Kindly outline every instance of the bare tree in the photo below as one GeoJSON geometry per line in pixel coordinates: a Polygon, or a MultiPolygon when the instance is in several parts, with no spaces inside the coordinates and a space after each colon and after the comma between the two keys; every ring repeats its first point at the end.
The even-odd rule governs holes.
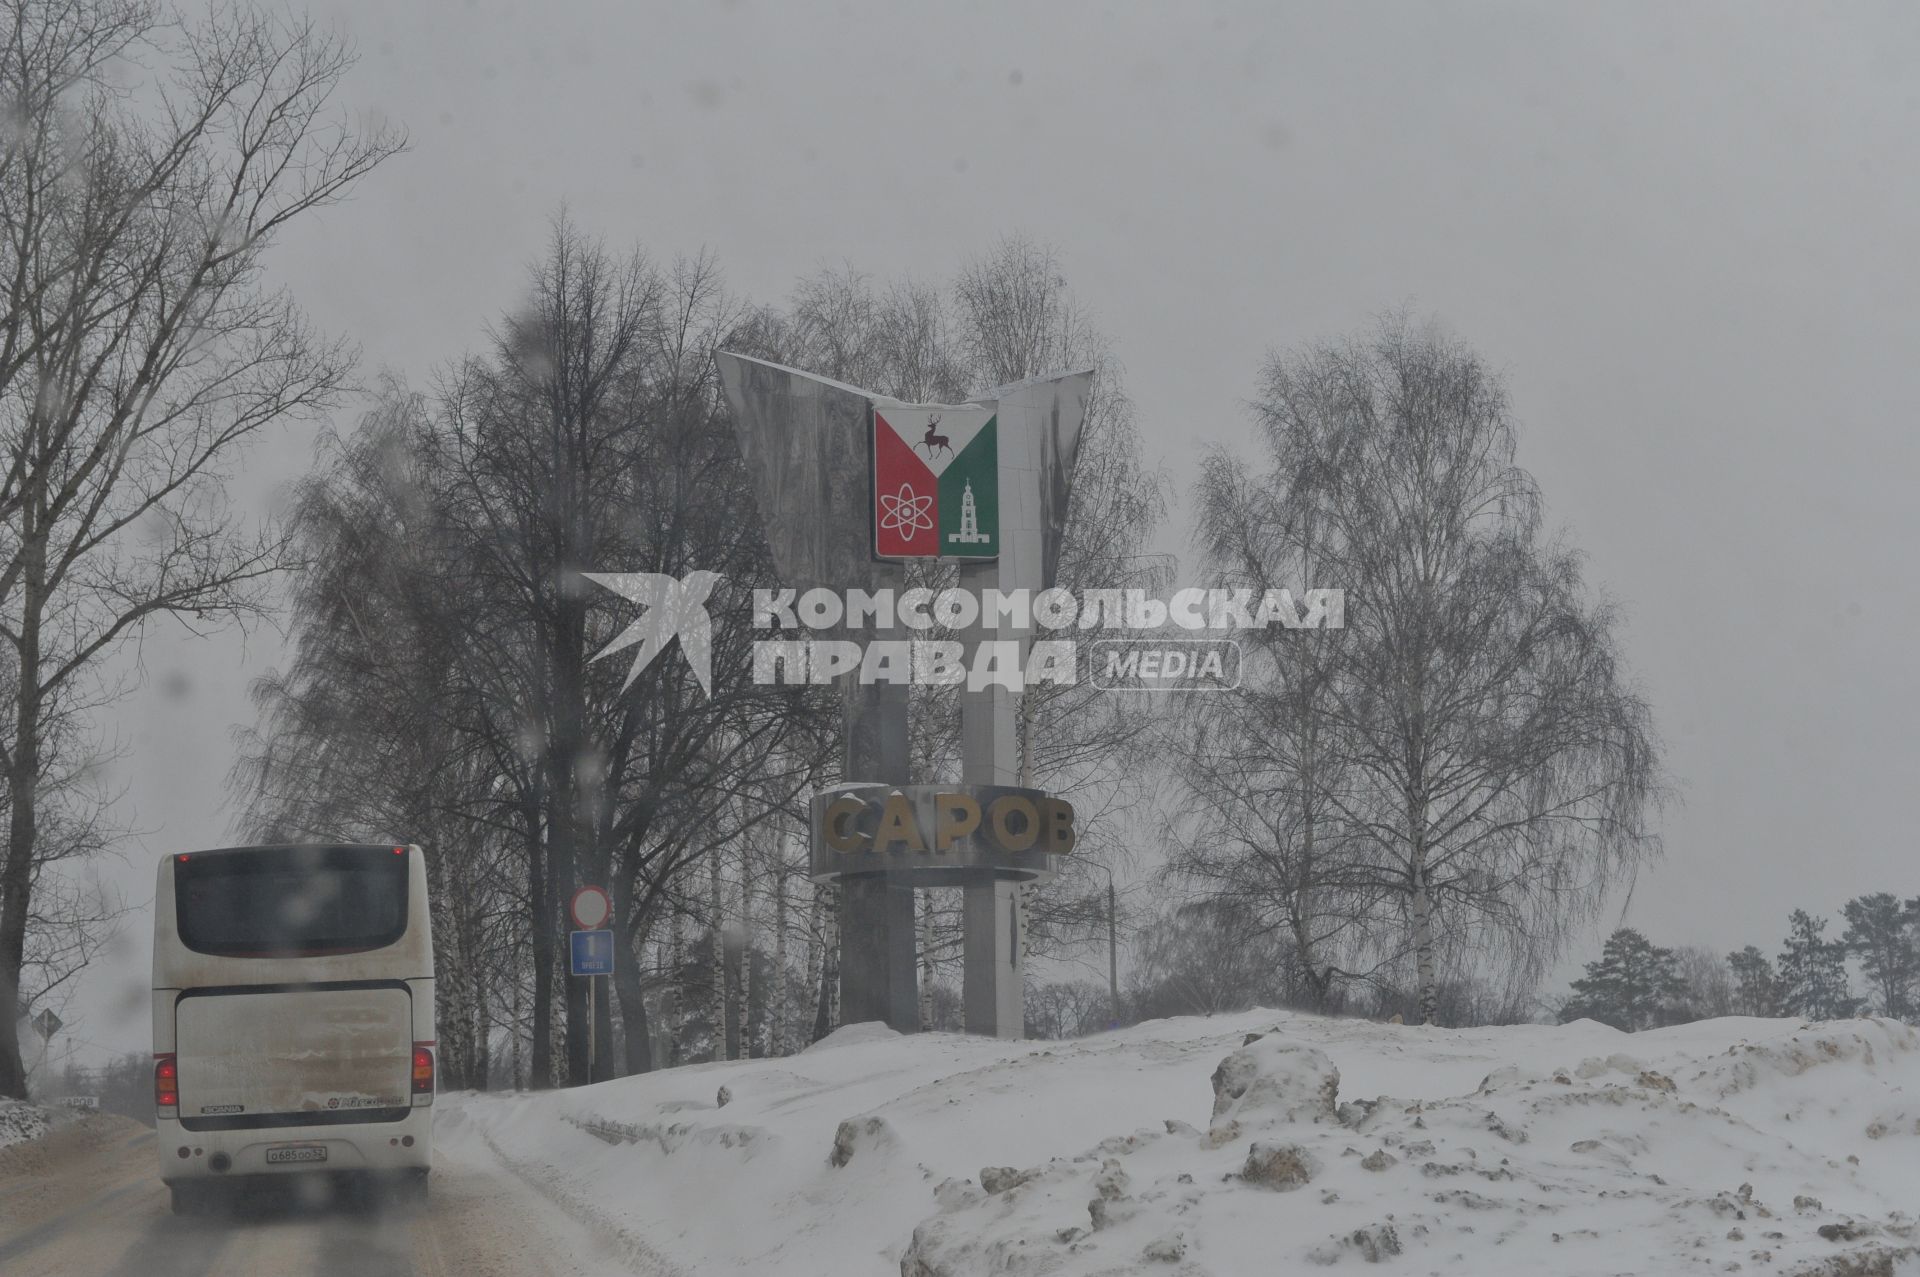
{"type": "MultiPolygon", "coordinates": [[[[1171,561],[1146,550],[1153,531],[1166,515],[1166,478],[1146,464],[1122,364],[1071,290],[1057,249],[1022,235],[1002,237],[964,265],[954,285],[957,337],[975,381],[985,386],[1002,385],[1063,369],[1092,368],[1094,385],[1074,467],[1057,575],[1059,586],[1074,591],[1138,590],[1155,595],[1170,586],[1171,561]]],[[[1080,839],[1057,881],[1023,890],[1026,919],[1023,938],[1031,955],[1076,947],[1106,939],[1106,875],[1123,868],[1131,847],[1129,831],[1142,816],[1158,737],[1147,729],[1155,707],[1137,699],[1109,695],[1089,680],[1068,685],[1045,683],[1024,690],[1020,704],[1022,781],[1073,796],[1080,839]]]]}
{"type": "Polygon", "coordinates": [[[708,929],[710,950],[709,967],[709,1022],[712,1032],[714,1060],[729,1060],[729,1003],[727,981],[726,915],[724,898],[722,856],[710,853],[707,858],[709,897],[708,929]]]}
{"type": "Polygon", "coordinates": [[[790,868],[787,862],[787,846],[784,829],[777,829],[771,868],[771,890],[773,894],[775,946],[773,967],[768,1000],[771,1008],[767,1036],[767,1055],[784,1056],[790,1052],[789,1033],[790,1014],[787,1003],[789,994],[788,959],[790,868]]]}
{"type": "Polygon", "coordinates": [[[1102,1028],[1110,1011],[1108,991],[1099,985],[1085,981],[1043,983],[1036,987],[1025,1001],[1025,1031],[1030,1038],[1055,1039],[1083,1036],[1102,1028]]]}
{"type": "Polygon", "coordinates": [[[1733,974],[1727,960],[1715,951],[1699,946],[1679,946],[1673,951],[1681,986],[1679,1009],[1690,1019],[1718,1018],[1735,1014],[1735,991],[1733,974]]]}
{"type": "Polygon", "coordinates": [[[672,1051],[663,1063],[670,1066],[681,1062],[679,1048],[684,1037],[686,1018],[686,994],[681,976],[686,960],[685,911],[675,907],[670,909],[669,930],[667,945],[667,989],[668,1005],[665,1013],[672,1051]]]}
{"type": "Polygon", "coordinates": [[[266,842],[314,840],[418,841],[426,848],[438,979],[435,984],[442,1067],[451,1085],[485,1084],[494,1009],[512,981],[525,934],[510,906],[520,847],[507,824],[524,803],[532,769],[510,734],[489,730],[489,710],[466,661],[469,637],[434,600],[461,550],[446,539],[414,441],[425,425],[423,401],[391,381],[352,439],[327,438],[322,465],[301,487],[290,528],[304,565],[294,596],[295,661],[254,684],[264,730],[242,733],[230,785],[241,805],[239,836],[266,842]]]}
{"type": "MultiPolygon", "coordinates": [[[[1289,948],[1289,969],[1305,985],[1297,999],[1321,1012],[1333,1009],[1346,982],[1369,980],[1392,963],[1399,948],[1381,916],[1383,893],[1365,870],[1360,834],[1333,807],[1325,792],[1347,783],[1325,719],[1325,673],[1308,655],[1283,650],[1266,652],[1273,660],[1244,659],[1239,693],[1196,695],[1172,739],[1182,818],[1169,827],[1169,876],[1196,891],[1198,899],[1232,903],[1245,912],[1248,923],[1289,948]]],[[[1323,641],[1326,635],[1288,632],[1284,637],[1298,645],[1323,641]]]]}
{"type": "Polygon", "coordinates": [[[262,704],[270,713],[240,778],[256,827],[401,827],[439,839],[465,926],[444,929],[521,963],[461,992],[459,1023],[490,1024],[496,1007],[529,1042],[534,1085],[586,1081],[587,999],[562,962],[566,901],[579,885],[604,884],[613,899],[614,997],[595,1006],[596,1034],[620,1047],[598,1054],[594,1066],[652,1067],[646,955],[659,921],[720,911],[686,898],[701,855],[740,855],[743,837],[791,804],[823,752],[808,734],[823,699],[813,690],[754,685],[745,593],[764,578],[765,545],[749,517],[746,481],[721,403],[710,353],[735,316],[706,257],[659,269],[638,255],[614,256],[561,216],[530,275],[528,300],[496,333],[491,354],[456,365],[431,397],[399,390],[330,459],[303,499],[299,529],[316,561],[300,578],[295,665],[262,704]],[[596,661],[632,621],[632,606],[586,579],[597,572],[644,572],[712,582],[711,685],[704,687],[678,653],[630,675],[626,660],[596,661]],[[526,985],[527,1022],[500,1002],[526,985]],[[384,522],[364,516],[389,504],[402,516],[384,522]]]}
{"type": "Polygon", "coordinates": [[[1162,909],[1140,932],[1129,1002],[1138,1018],[1220,1013],[1283,1004],[1288,949],[1239,902],[1211,898],[1162,909]]]}
{"type": "Polygon", "coordinates": [[[934,1022],[934,988],[936,973],[934,955],[937,945],[933,891],[921,891],[916,902],[918,917],[917,955],[919,963],[918,1026],[922,1032],[932,1029],[934,1022]]]}
{"type": "Polygon", "coordinates": [[[1319,787],[1320,800],[1366,854],[1364,881],[1394,905],[1410,942],[1424,1019],[1436,1016],[1440,960],[1448,949],[1496,959],[1509,982],[1530,987],[1579,924],[1660,847],[1649,820],[1664,790],[1650,712],[1622,672],[1612,607],[1589,598],[1577,553],[1544,537],[1539,492],[1515,459],[1515,434],[1504,386],[1475,353],[1435,329],[1394,316],[1363,337],[1271,357],[1255,407],[1266,466],[1246,465],[1216,488],[1227,500],[1203,516],[1208,548],[1258,583],[1271,563],[1309,563],[1320,584],[1346,590],[1345,626],[1328,646],[1335,672],[1321,713],[1328,748],[1340,755],[1339,783],[1319,787]]]}
{"type": "MultiPolygon", "coordinates": [[[[109,852],[125,831],[110,819],[118,794],[109,791],[100,779],[107,752],[93,743],[86,718],[69,702],[48,704],[41,740],[42,780],[38,791],[37,838],[29,886],[30,900],[17,1000],[22,1019],[41,1007],[65,1012],[74,983],[114,934],[125,908],[121,895],[99,879],[94,858],[109,852]]],[[[11,702],[17,694],[18,682],[12,651],[0,646],[0,703],[11,702]]],[[[10,802],[5,789],[0,787],[0,825],[9,818],[10,802]]],[[[0,749],[9,741],[13,722],[0,719],[0,749]]]]}
{"type": "MultiPolygon", "coordinates": [[[[351,365],[346,349],[313,333],[289,298],[262,285],[262,257],[281,227],[340,198],[403,143],[390,129],[341,122],[330,102],[353,57],[343,40],[313,25],[222,6],[194,25],[166,24],[156,7],[110,0],[14,1],[1,10],[0,109],[9,121],[0,169],[0,270],[10,293],[0,336],[0,629],[20,678],[3,763],[9,804],[5,861],[0,866],[0,1005],[12,1006],[20,985],[47,773],[43,751],[49,718],[85,706],[101,660],[152,618],[171,615],[193,626],[248,619],[261,609],[260,583],[288,562],[283,534],[250,530],[223,492],[229,466],[248,440],[274,424],[324,411],[343,387],[351,365]],[[137,48],[164,76],[142,95],[110,89],[108,67],[137,48]]],[[[25,1081],[12,1016],[0,1016],[0,1095],[20,1095],[25,1081]]]]}

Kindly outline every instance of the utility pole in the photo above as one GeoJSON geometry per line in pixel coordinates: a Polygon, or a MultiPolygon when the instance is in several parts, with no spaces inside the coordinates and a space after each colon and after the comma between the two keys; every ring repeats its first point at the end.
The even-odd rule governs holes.
{"type": "Polygon", "coordinates": [[[1087,861],[1091,865],[1107,874],[1107,886],[1110,1014],[1108,1028],[1119,1027],[1120,1003],[1117,970],[1117,894],[1113,872],[1110,868],[1095,861],[1087,861]]]}

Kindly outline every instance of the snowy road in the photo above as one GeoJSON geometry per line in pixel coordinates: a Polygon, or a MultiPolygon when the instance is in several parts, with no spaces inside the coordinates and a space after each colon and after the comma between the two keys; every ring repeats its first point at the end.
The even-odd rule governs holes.
{"type": "Polygon", "coordinates": [[[0,1271],[11,1277],[240,1277],[244,1275],[358,1277],[598,1277],[633,1272],[592,1235],[503,1167],[477,1138],[457,1130],[437,1139],[431,1203],[424,1207],[311,1204],[283,1198],[250,1200],[229,1217],[174,1217],[156,1170],[152,1133],[108,1117],[0,1153],[0,1271]]]}

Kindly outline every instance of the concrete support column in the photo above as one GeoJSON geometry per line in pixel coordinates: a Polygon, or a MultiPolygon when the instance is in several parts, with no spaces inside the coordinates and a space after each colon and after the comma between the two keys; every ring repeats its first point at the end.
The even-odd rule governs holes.
{"type": "MultiPolygon", "coordinates": [[[[1009,785],[1018,783],[1019,757],[1019,694],[1007,687],[997,684],[961,691],[962,728],[962,778],[965,783],[981,785],[1009,785]]],[[[996,641],[1018,641],[1022,666],[1030,635],[1010,629],[1003,631],[991,625],[985,615],[960,635],[970,660],[983,644],[996,641]]],[[[996,563],[961,565],[958,586],[978,599],[1001,584],[999,569],[996,563]]]]}
{"type": "MultiPolygon", "coordinates": [[[[841,1023],[881,1020],[902,1033],[919,1029],[914,890],[878,877],[845,880],[840,886],[840,923],[841,1023]]],[[[842,775],[851,783],[910,784],[908,732],[908,687],[904,684],[861,685],[853,674],[845,680],[845,746],[842,775]]],[[[904,586],[904,570],[889,566],[876,571],[877,587],[898,590],[904,586]]],[[[874,639],[895,637],[888,631],[874,633],[874,639]]]]}
{"type": "Polygon", "coordinates": [[[841,1021],[846,1024],[879,1019],[903,1034],[918,1031],[915,893],[911,887],[895,884],[882,875],[846,879],[840,886],[841,968],[841,1021]]]}
{"type": "MultiPolygon", "coordinates": [[[[1019,892],[1016,884],[984,874],[970,876],[964,887],[963,1006],[967,1033],[1016,1039],[1024,1035],[1024,973],[1019,892]]],[[[973,785],[1008,785],[1017,783],[1019,769],[1018,694],[997,685],[962,693],[962,779],[973,785]]],[[[1001,585],[998,563],[964,564],[959,573],[961,588],[982,599],[987,589],[1001,585]]],[[[983,620],[962,636],[971,655],[983,642],[1020,640],[1023,667],[1027,634],[995,629],[983,620]]]]}
{"type": "Polygon", "coordinates": [[[1024,972],[1021,906],[1018,884],[983,875],[964,886],[964,950],[963,995],[965,1030],[969,1033],[1016,1040],[1024,1036],[1024,972]]]}

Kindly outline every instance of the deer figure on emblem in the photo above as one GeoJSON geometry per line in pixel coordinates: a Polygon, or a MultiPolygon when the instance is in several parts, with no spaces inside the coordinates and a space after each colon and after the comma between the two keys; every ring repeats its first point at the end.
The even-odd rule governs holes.
{"type": "Polygon", "coordinates": [[[952,453],[949,437],[935,433],[941,419],[940,415],[933,415],[926,424],[924,438],[921,445],[925,450],[930,461],[933,457],[936,449],[945,450],[950,457],[952,453]]]}

